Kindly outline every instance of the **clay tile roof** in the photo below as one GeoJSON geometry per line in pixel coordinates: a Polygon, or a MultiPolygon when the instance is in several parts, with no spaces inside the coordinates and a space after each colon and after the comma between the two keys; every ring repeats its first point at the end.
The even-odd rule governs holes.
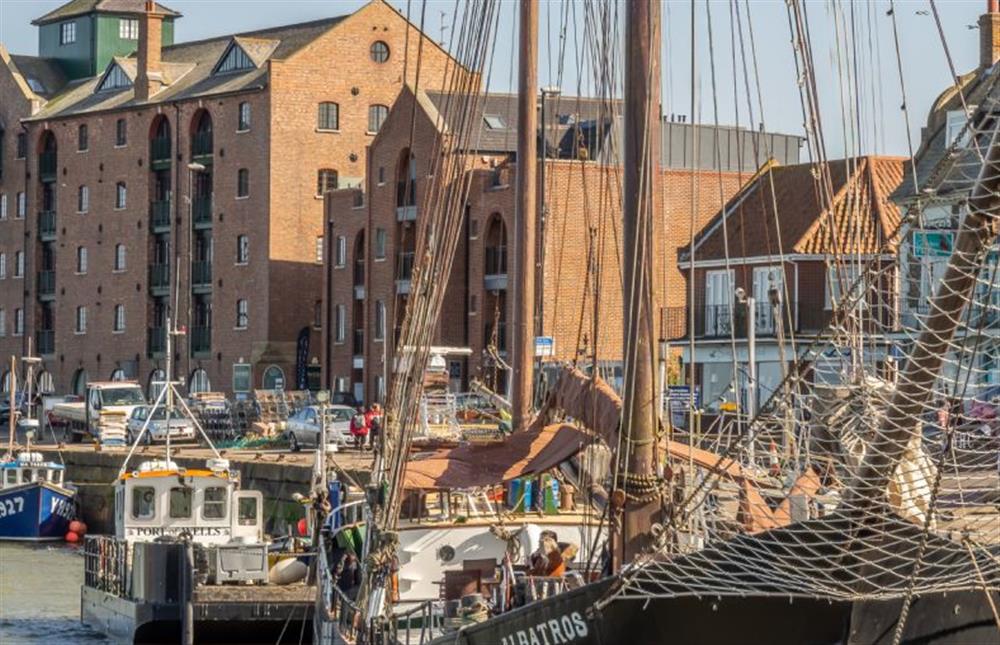
{"type": "MultiPolygon", "coordinates": [[[[145,0],[71,0],[50,12],[32,21],[33,25],[40,25],[94,12],[103,13],[131,13],[136,14],[145,12],[145,0]]],[[[179,17],[181,14],[157,2],[156,6],[157,12],[173,17],[179,17]]]]}
{"type": "Polygon", "coordinates": [[[902,180],[905,159],[901,158],[869,156],[830,162],[829,167],[833,196],[831,206],[827,208],[828,199],[824,198],[817,165],[811,164],[766,167],[729,201],[724,211],[716,215],[696,239],[696,260],[725,259],[728,239],[728,253],[731,258],[776,256],[780,254],[877,253],[886,252],[884,245],[896,235],[900,219],[899,208],[888,198],[902,180]]]}

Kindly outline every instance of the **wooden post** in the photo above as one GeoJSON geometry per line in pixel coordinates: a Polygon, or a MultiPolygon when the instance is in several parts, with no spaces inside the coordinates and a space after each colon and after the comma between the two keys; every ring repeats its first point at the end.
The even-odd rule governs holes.
{"type": "Polygon", "coordinates": [[[511,337],[512,381],[511,386],[512,426],[514,431],[523,430],[531,418],[533,378],[536,233],[537,115],[536,108],[537,86],[537,48],[538,0],[520,0],[519,46],[518,131],[514,255],[512,278],[513,312],[513,333],[511,337]]]}
{"type": "Polygon", "coordinates": [[[660,3],[638,1],[626,3],[625,66],[623,222],[623,282],[625,378],[624,382],[622,424],[623,441],[619,444],[619,462],[627,478],[616,486],[618,507],[623,513],[612,550],[613,564],[620,567],[650,545],[650,524],[657,519],[660,507],[659,495],[646,495],[655,484],[656,468],[657,387],[654,366],[655,340],[653,330],[652,283],[653,222],[656,187],[659,183],[660,131],[660,3]]]}
{"type": "Polygon", "coordinates": [[[16,367],[16,360],[14,356],[11,356],[11,363],[8,380],[9,394],[9,418],[8,420],[9,428],[8,454],[12,459],[14,455],[16,419],[16,377],[15,373],[16,367]]]}

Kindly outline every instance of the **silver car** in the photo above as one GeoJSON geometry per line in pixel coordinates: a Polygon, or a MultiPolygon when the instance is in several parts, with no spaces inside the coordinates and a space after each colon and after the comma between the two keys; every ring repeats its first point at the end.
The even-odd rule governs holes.
{"type": "MultiPolygon", "coordinates": [[[[167,442],[167,420],[166,409],[158,406],[151,414],[149,406],[140,406],[135,408],[127,423],[127,441],[130,445],[135,441],[147,419],[151,415],[146,432],[142,438],[145,443],[160,442],[167,442]]],[[[171,415],[169,423],[171,441],[191,441],[196,439],[196,429],[194,423],[188,418],[180,416],[179,412],[175,411],[171,415]]]]}
{"type": "MultiPolygon", "coordinates": [[[[306,406],[288,418],[286,426],[286,435],[292,451],[297,451],[305,447],[316,448],[319,442],[322,408],[318,406],[306,406]]],[[[353,440],[350,431],[350,422],[355,412],[353,407],[339,405],[331,405],[326,408],[326,429],[328,445],[346,445],[353,440]]]]}

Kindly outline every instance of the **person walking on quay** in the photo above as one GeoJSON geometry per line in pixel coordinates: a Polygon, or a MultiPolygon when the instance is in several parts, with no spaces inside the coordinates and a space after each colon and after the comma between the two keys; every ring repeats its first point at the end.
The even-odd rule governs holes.
{"type": "Polygon", "coordinates": [[[359,409],[356,414],[352,417],[350,424],[350,432],[354,439],[355,446],[359,452],[363,451],[366,439],[369,433],[368,418],[365,413],[359,409]]]}
{"type": "Polygon", "coordinates": [[[383,417],[381,406],[377,403],[373,403],[369,408],[365,415],[369,431],[369,448],[373,451],[378,450],[378,443],[382,429],[383,417]]]}

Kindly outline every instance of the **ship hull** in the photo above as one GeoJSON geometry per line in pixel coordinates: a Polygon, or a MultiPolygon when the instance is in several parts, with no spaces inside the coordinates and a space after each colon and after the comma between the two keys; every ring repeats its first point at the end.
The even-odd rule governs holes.
{"type": "Polygon", "coordinates": [[[74,515],[74,504],[75,492],[47,482],[33,482],[0,490],[0,540],[27,541],[54,541],[64,539],[74,515]]]}

